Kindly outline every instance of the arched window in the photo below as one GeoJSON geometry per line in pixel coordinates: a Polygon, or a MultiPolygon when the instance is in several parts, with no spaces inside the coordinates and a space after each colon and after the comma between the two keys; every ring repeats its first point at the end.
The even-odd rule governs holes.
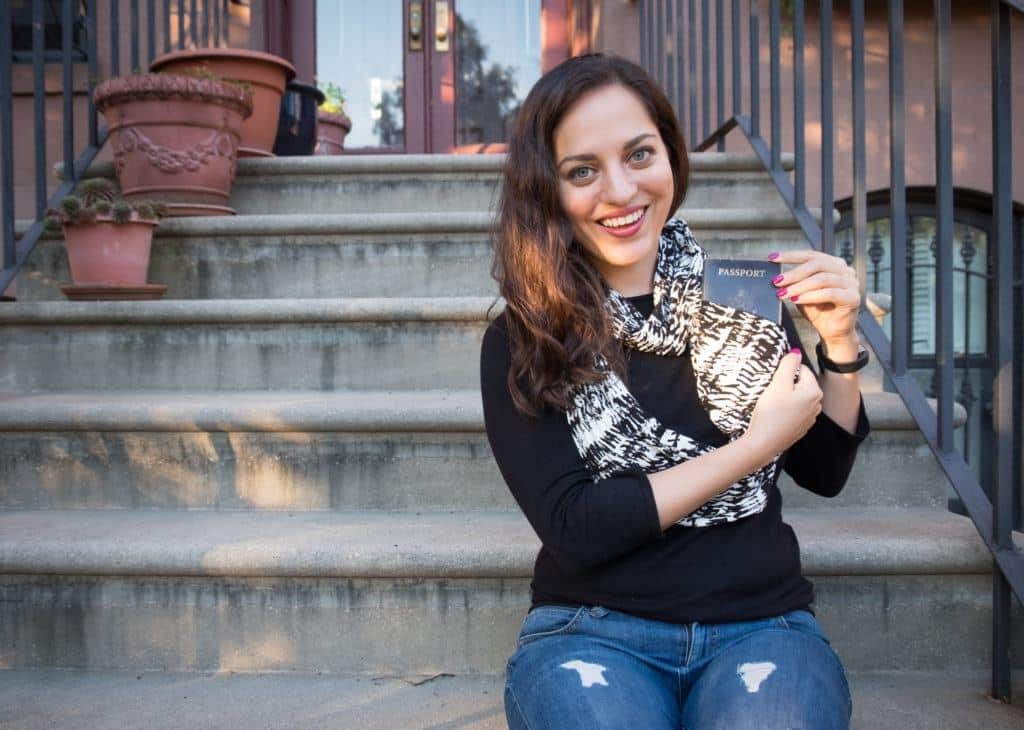
{"type": "MultiPolygon", "coordinates": [[[[956,432],[956,444],[986,490],[990,487],[993,462],[993,351],[994,335],[992,314],[995,294],[992,278],[995,266],[994,246],[990,246],[992,227],[992,196],[968,190],[954,191],[953,272],[954,394],[967,413],[967,423],[956,432]]],[[[926,394],[934,398],[937,386],[935,313],[936,309],[936,212],[934,188],[907,188],[907,279],[905,283],[909,303],[910,369],[926,394]]],[[[891,294],[892,239],[889,190],[870,193],[867,200],[866,292],[891,294]]],[[[835,235],[837,253],[852,264],[854,243],[851,198],[836,203],[841,215],[835,235]]],[[[1016,272],[1017,289],[1016,306],[1020,307],[1021,252],[1020,243],[1022,208],[1015,207],[1016,272]]],[[[883,321],[883,329],[891,338],[891,321],[887,316],[883,321]]],[[[1019,398],[1021,377],[1019,366],[1014,389],[1019,398]]],[[[1018,351],[1016,362],[1021,363],[1022,352],[1018,351]]],[[[1021,337],[1016,337],[1017,347],[1021,348],[1021,337]]],[[[1020,310],[1014,321],[1021,322],[1020,310]]]]}

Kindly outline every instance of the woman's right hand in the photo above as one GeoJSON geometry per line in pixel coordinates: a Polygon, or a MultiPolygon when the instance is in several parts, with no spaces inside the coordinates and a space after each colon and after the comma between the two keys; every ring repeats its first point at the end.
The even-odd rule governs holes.
{"type": "Polygon", "coordinates": [[[812,426],[821,410],[822,393],[814,373],[801,362],[802,353],[795,349],[783,357],[770,383],[755,405],[748,429],[741,438],[749,444],[766,464],[802,437],[812,426]]]}

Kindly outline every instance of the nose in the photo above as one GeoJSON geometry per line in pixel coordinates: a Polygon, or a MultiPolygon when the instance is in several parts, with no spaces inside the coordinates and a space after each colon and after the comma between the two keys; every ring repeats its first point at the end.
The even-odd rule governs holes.
{"type": "Polygon", "coordinates": [[[605,196],[607,204],[623,207],[628,206],[633,200],[637,191],[638,187],[629,168],[621,165],[609,166],[605,176],[605,196]]]}

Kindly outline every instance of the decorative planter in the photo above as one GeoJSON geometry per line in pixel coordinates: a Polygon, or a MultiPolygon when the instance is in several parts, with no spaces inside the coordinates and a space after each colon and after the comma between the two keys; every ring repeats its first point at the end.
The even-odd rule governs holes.
{"type": "Polygon", "coordinates": [[[242,124],[239,156],[271,156],[278,125],[281,100],[287,82],[295,77],[295,69],[288,61],[272,54],[242,49],[214,48],[176,51],[159,56],[150,63],[150,70],[155,72],[192,74],[207,73],[217,77],[250,85],[253,97],[253,114],[242,124]]]}
{"type": "Polygon", "coordinates": [[[286,156],[297,156],[312,155],[316,147],[318,107],[325,99],[324,93],[314,86],[293,81],[288,83],[281,101],[280,117],[273,151],[275,155],[286,156]]]}
{"type": "Polygon", "coordinates": [[[60,287],[69,299],[151,299],[160,297],[166,290],[166,285],[150,285],[146,283],[150,259],[152,237],[156,221],[134,219],[120,224],[109,217],[102,216],[90,223],[64,224],[62,228],[73,285],[60,287]]]}
{"type": "Polygon", "coordinates": [[[112,79],[99,85],[94,94],[95,105],[108,121],[116,173],[125,199],[132,203],[148,199],[166,203],[168,215],[222,215],[235,213],[228,205],[231,187],[236,171],[240,129],[243,119],[251,113],[251,94],[238,87],[208,79],[158,74],[147,74],[112,79]]]}
{"type": "Polygon", "coordinates": [[[316,155],[333,155],[340,154],[344,148],[344,141],[347,134],[351,129],[352,123],[349,117],[344,114],[326,112],[321,110],[318,116],[319,125],[316,150],[316,155]]]}

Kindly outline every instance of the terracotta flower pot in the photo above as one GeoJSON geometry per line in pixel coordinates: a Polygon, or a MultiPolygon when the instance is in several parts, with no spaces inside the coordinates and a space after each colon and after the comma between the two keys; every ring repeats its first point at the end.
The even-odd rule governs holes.
{"type": "Polygon", "coordinates": [[[235,213],[227,204],[236,169],[240,129],[243,119],[251,113],[251,95],[241,88],[213,80],[158,74],[147,74],[112,79],[99,85],[94,94],[95,106],[106,118],[110,132],[115,168],[124,197],[131,203],[149,199],[167,204],[167,215],[221,215],[235,213]]]}
{"type": "Polygon", "coordinates": [[[164,73],[194,73],[198,70],[228,80],[250,84],[253,96],[253,114],[242,124],[239,156],[273,156],[272,151],[278,127],[281,99],[288,81],[295,77],[295,68],[285,59],[268,53],[241,49],[216,48],[177,51],[159,56],[151,62],[150,71],[164,73]]]}
{"type": "Polygon", "coordinates": [[[349,117],[344,114],[326,112],[321,110],[318,115],[318,133],[315,155],[334,155],[339,154],[343,151],[345,138],[351,129],[352,123],[349,117]]]}
{"type": "Polygon", "coordinates": [[[97,217],[96,222],[63,225],[64,238],[72,279],[76,285],[92,284],[140,286],[146,283],[149,265],[153,231],[157,224],[155,221],[137,220],[118,224],[108,217],[97,217]]]}

